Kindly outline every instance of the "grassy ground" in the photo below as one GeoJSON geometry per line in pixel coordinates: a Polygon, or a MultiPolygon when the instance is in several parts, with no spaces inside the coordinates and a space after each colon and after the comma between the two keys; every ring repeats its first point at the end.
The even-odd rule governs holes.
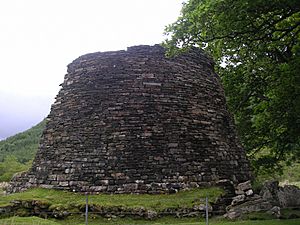
{"type": "Polygon", "coordinates": [[[260,221],[262,220],[250,221],[239,221],[231,222],[221,221],[223,222],[210,223],[210,225],[299,225],[300,223],[300,219],[295,219],[291,220],[266,220],[260,221]]]}
{"type": "MultiPolygon", "coordinates": [[[[199,204],[199,199],[208,196],[210,200],[213,200],[223,192],[217,188],[210,188],[208,189],[196,189],[188,191],[184,191],[170,195],[136,195],[130,194],[110,195],[104,194],[89,196],[89,203],[91,204],[105,206],[122,206],[132,208],[142,207],[149,209],[162,210],[166,208],[177,207],[190,207],[196,204],[199,204]]],[[[62,207],[68,211],[72,211],[72,207],[80,205],[84,206],[85,202],[85,196],[77,193],[37,188],[20,193],[4,196],[0,196],[0,207],[11,204],[11,201],[16,200],[38,200],[57,208],[62,207]]],[[[112,225],[123,225],[128,224],[145,225],[149,224],[154,225],[173,225],[177,224],[188,225],[205,224],[204,218],[177,218],[168,216],[151,221],[129,217],[121,218],[114,217],[108,218],[104,218],[97,215],[90,214],[88,225],[99,225],[103,224],[112,225]]],[[[83,213],[76,211],[78,212],[72,215],[63,220],[60,220],[51,218],[47,220],[35,217],[13,217],[2,219],[0,219],[0,225],[84,225],[84,221],[85,219],[83,213]]],[[[209,221],[210,225],[300,225],[300,219],[282,220],[256,220],[263,218],[256,215],[253,217],[249,217],[245,220],[237,221],[227,221],[223,219],[213,218],[209,221]]]]}
{"type": "MultiPolygon", "coordinates": [[[[104,225],[102,224],[113,225],[111,224],[117,225],[134,224],[145,225],[149,224],[154,225],[180,225],[178,224],[185,225],[204,225],[206,221],[193,218],[194,219],[186,219],[166,218],[153,221],[138,220],[130,219],[109,219],[111,220],[105,219],[93,219],[89,218],[88,225],[104,225]]],[[[6,219],[0,219],[0,224],[3,225],[84,225],[84,218],[77,219],[75,218],[67,220],[62,221],[58,220],[54,221],[55,220],[48,220],[35,217],[13,217],[6,219]]],[[[210,220],[209,223],[211,225],[300,225],[300,219],[292,219],[290,220],[263,220],[249,221],[251,220],[243,221],[238,221],[210,220]]]]}
{"type": "MultiPolygon", "coordinates": [[[[148,195],[148,194],[139,195],[133,194],[119,194],[115,195],[103,194],[89,196],[89,203],[104,206],[123,206],[132,208],[143,207],[149,209],[154,209],[159,210],[174,207],[191,207],[200,202],[199,198],[204,198],[206,195],[212,202],[223,193],[221,189],[217,188],[201,189],[200,188],[187,191],[181,191],[175,194],[148,195]]],[[[46,189],[37,188],[35,189],[31,189],[25,192],[0,197],[0,206],[9,205],[12,200],[39,200],[54,206],[59,205],[69,208],[75,205],[81,205],[85,204],[85,196],[77,193],[46,189]]]]}
{"type": "Polygon", "coordinates": [[[43,219],[36,217],[12,217],[10,218],[4,219],[0,219],[0,224],[3,225],[60,225],[59,223],[52,221],[44,219],[43,219]]]}

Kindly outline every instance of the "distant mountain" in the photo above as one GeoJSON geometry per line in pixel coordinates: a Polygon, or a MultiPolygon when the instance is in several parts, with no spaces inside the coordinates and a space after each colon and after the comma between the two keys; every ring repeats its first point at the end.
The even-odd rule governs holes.
{"type": "Polygon", "coordinates": [[[14,156],[17,160],[19,162],[23,164],[27,163],[28,162],[33,159],[38,149],[39,141],[40,138],[46,122],[44,119],[43,121],[38,124],[35,126],[29,129],[24,132],[20,133],[8,138],[5,140],[0,141],[0,162],[3,162],[5,157],[10,156],[14,156]]]}

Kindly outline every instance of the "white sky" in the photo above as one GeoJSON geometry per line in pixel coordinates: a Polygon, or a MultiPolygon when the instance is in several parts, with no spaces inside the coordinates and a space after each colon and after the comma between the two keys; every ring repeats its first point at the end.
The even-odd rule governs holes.
{"type": "Polygon", "coordinates": [[[165,26],[175,21],[179,15],[183,0],[0,0],[0,139],[4,138],[29,128],[42,120],[48,113],[65,75],[67,65],[81,55],[92,52],[125,49],[129,46],[143,44],[152,45],[164,41],[163,31],[165,26]]]}

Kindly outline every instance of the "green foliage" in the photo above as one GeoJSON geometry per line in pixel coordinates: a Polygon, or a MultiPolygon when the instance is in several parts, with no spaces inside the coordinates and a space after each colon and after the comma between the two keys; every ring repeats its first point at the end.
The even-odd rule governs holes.
{"type": "Polygon", "coordinates": [[[45,126],[46,121],[45,120],[28,130],[8,138],[6,140],[0,141],[0,162],[3,162],[5,158],[9,156],[13,156],[16,157],[17,161],[23,164],[25,164],[33,159],[37,151],[40,137],[45,126]]]}
{"type": "Polygon", "coordinates": [[[289,166],[284,165],[283,168],[282,173],[278,174],[279,173],[268,173],[265,171],[261,171],[261,172],[257,174],[256,179],[255,177],[254,187],[257,186],[258,188],[261,187],[266,180],[278,180],[280,183],[280,185],[287,185],[285,184],[291,185],[295,185],[299,187],[300,187],[300,163],[294,163],[293,165],[289,166]]]}
{"type": "Polygon", "coordinates": [[[275,0],[271,1],[253,0],[191,0],[184,4],[180,16],[177,21],[166,28],[166,33],[170,38],[164,43],[169,49],[169,53],[173,54],[194,46],[203,47],[214,57],[217,63],[216,68],[222,79],[229,107],[234,116],[242,142],[252,160],[253,165],[256,170],[269,172],[280,171],[283,161],[289,163],[299,160],[300,150],[300,12],[300,5],[298,0],[275,0]]]}
{"type": "Polygon", "coordinates": [[[44,120],[35,126],[31,128],[26,131],[13,136],[6,139],[7,140],[0,141],[0,181],[9,181],[15,173],[23,171],[28,170],[35,155],[38,149],[39,140],[43,130],[45,126],[46,121],[44,120]]]}
{"type": "Polygon", "coordinates": [[[17,161],[16,157],[10,155],[6,157],[3,162],[0,162],[0,182],[5,181],[7,182],[11,180],[12,177],[15,173],[28,170],[30,166],[30,161],[26,164],[25,165],[17,161]]]}

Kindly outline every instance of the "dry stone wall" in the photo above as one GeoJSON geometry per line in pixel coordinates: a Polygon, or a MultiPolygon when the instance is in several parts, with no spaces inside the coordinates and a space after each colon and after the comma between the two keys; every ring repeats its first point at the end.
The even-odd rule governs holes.
{"type": "Polygon", "coordinates": [[[153,46],[138,46],[130,47],[125,51],[102,52],[83,55],[70,64],[61,89],[51,109],[47,124],[40,143],[40,148],[29,172],[15,178],[10,191],[19,191],[34,186],[88,192],[133,193],[154,193],[169,192],[178,189],[210,184],[222,179],[228,179],[239,182],[248,180],[250,176],[249,165],[244,152],[238,141],[232,119],[227,110],[224,94],[219,78],[213,70],[213,62],[200,50],[194,49],[175,58],[166,58],[164,49],[158,45],[153,46]]]}

